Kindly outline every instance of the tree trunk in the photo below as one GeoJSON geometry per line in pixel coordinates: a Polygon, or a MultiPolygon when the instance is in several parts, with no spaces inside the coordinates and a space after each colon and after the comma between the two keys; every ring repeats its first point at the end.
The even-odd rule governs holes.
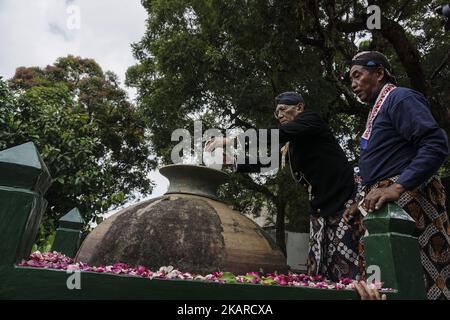
{"type": "Polygon", "coordinates": [[[415,46],[407,38],[405,30],[396,22],[383,17],[381,22],[383,26],[380,31],[384,38],[388,40],[395,50],[410,80],[411,87],[429,97],[429,92],[426,80],[426,77],[422,67],[420,54],[415,46]]]}
{"type": "Polygon", "coordinates": [[[433,115],[441,127],[448,133],[450,129],[449,121],[450,117],[450,112],[447,106],[441,104],[425,74],[422,64],[420,54],[417,48],[407,37],[405,30],[398,22],[387,19],[383,17],[382,20],[383,28],[377,32],[381,33],[384,38],[388,40],[395,50],[409,78],[412,89],[416,90],[424,94],[430,103],[433,115]]]}
{"type": "Polygon", "coordinates": [[[285,256],[286,258],[287,256],[286,244],[285,229],[285,204],[279,203],[277,203],[276,206],[277,210],[276,221],[276,243],[279,247],[285,256]]]}

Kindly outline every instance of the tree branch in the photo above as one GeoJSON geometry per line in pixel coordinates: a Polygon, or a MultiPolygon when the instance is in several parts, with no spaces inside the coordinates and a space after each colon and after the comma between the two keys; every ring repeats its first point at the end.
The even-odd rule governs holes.
{"type": "Polygon", "coordinates": [[[297,35],[296,39],[300,41],[302,44],[317,47],[323,48],[324,44],[323,40],[316,39],[307,37],[301,35],[297,35]]]}
{"type": "Polygon", "coordinates": [[[404,17],[401,16],[405,13],[404,12],[405,8],[409,5],[411,1],[409,0],[404,0],[404,1],[400,7],[399,8],[394,14],[394,15],[393,19],[398,22],[398,21],[403,19],[404,17]]]}
{"type": "Polygon", "coordinates": [[[430,80],[433,80],[439,73],[450,60],[450,50],[449,50],[444,58],[437,68],[433,71],[431,75],[430,80]]]}
{"type": "Polygon", "coordinates": [[[257,184],[248,174],[241,174],[240,177],[241,177],[241,181],[248,189],[253,190],[260,193],[273,202],[276,203],[276,196],[267,188],[262,185],[257,184]]]}
{"type": "Polygon", "coordinates": [[[373,32],[380,32],[383,36],[386,39],[390,42],[397,54],[410,80],[412,88],[423,93],[426,97],[430,94],[427,86],[425,74],[422,67],[420,55],[416,47],[409,41],[403,28],[398,22],[382,17],[381,19],[382,27],[380,30],[376,30],[373,32]]]}
{"type": "Polygon", "coordinates": [[[350,22],[346,22],[340,21],[336,23],[336,26],[337,30],[346,33],[354,33],[360,31],[366,30],[367,26],[366,25],[366,19],[365,15],[363,18],[362,16],[350,22]]]}

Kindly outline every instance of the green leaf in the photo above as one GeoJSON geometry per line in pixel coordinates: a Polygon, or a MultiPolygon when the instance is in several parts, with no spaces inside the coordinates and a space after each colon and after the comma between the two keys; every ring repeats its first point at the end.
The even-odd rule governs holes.
{"type": "Polygon", "coordinates": [[[265,278],[266,277],[262,278],[262,279],[261,283],[265,285],[277,285],[277,283],[274,279],[270,278],[265,278]]]}
{"type": "Polygon", "coordinates": [[[222,276],[218,279],[225,281],[225,283],[236,283],[236,277],[233,273],[229,272],[224,272],[222,276]]]}

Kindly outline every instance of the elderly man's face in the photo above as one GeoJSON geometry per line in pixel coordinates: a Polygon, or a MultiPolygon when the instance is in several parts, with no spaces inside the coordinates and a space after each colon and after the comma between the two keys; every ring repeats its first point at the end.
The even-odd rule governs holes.
{"type": "Polygon", "coordinates": [[[357,95],[361,101],[366,102],[370,102],[373,97],[380,88],[382,81],[384,77],[384,71],[381,67],[373,72],[371,72],[362,66],[354,65],[350,71],[350,75],[351,85],[353,90],[357,95]]]}
{"type": "Polygon", "coordinates": [[[280,124],[284,124],[293,121],[299,113],[303,112],[304,108],[304,104],[300,103],[296,105],[292,105],[278,104],[275,111],[275,116],[280,123],[280,124]]]}

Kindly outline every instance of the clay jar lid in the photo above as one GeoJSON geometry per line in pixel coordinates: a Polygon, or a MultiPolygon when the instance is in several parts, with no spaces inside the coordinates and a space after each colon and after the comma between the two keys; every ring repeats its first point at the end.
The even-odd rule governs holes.
{"type": "Polygon", "coordinates": [[[170,183],[168,190],[165,194],[179,193],[190,194],[202,196],[217,200],[217,191],[219,186],[229,181],[229,175],[222,171],[202,166],[182,164],[166,165],[159,169],[160,173],[168,179],[170,183]]]}

